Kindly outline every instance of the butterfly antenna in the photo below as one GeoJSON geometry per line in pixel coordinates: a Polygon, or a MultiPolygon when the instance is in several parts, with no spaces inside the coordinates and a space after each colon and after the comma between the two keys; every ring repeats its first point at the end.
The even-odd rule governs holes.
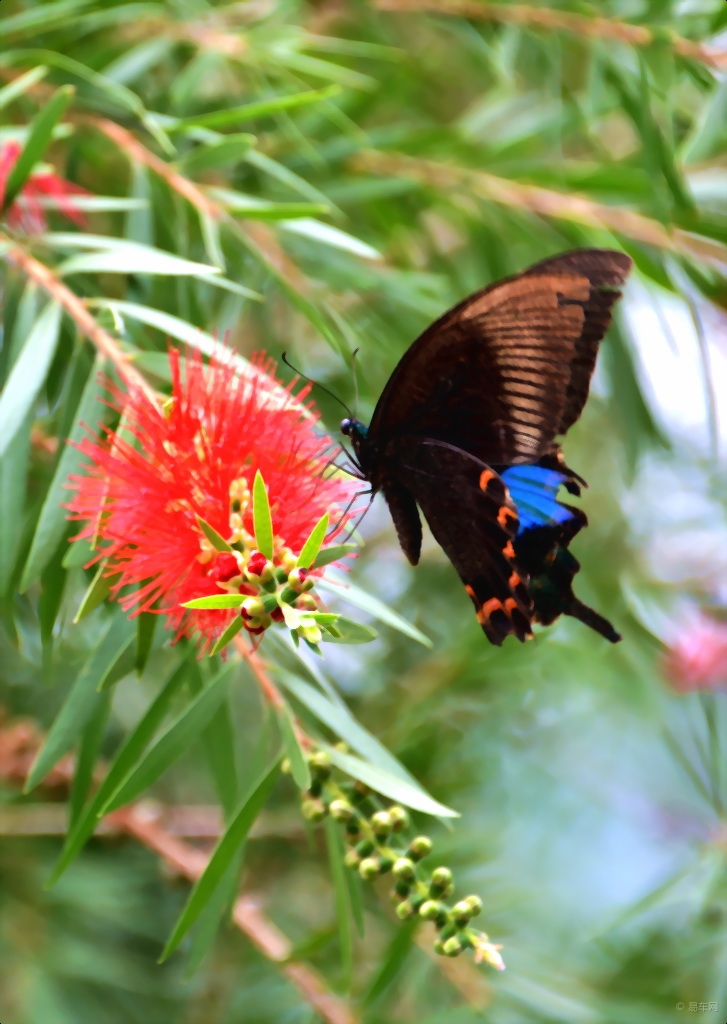
{"type": "Polygon", "coordinates": [[[347,405],[335,394],[328,388],[319,382],[309,377],[293,365],[287,358],[287,352],[282,352],[282,361],[300,377],[312,385],[320,389],[327,394],[342,406],[347,413],[349,417],[353,418],[353,414],[347,405]]]}
{"type": "Polygon", "coordinates": [[[352,354],[352,368],[354,384],[354,410],[356,417],[358,413],[359,393],[356,362],[356,357],[360,349],[357,347],[352,354]]]}

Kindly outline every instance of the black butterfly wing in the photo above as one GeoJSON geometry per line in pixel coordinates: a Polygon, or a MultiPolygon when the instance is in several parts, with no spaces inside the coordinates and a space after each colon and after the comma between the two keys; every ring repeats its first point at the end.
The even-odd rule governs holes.
{"type": "Polygon", "coordinates": [[[507,636],[513,634],[522,641],[531,635],[530,620],[532,604],[527,587],[527,578],[523,579],[517,569],[513,544],[518,525],[517,512],[499,475],[479,460],[465,452],[440,442],[403,437],[389,447],[388,474],[382,483],[384,495],[389,504],[402,547],[412,562],[418,561],[422,532],[416,505],[421,508],[433,535],[458,572],[475,607],[477,618],[489,640],[499,646],[507,636]]]}
{"type": "Polygon", "coordinates": [[[627,255],[606,250],[579,250],[549,259],[510,279],[503,280],[467,298],[435,322],[406,352],[390,379],[376,407],[368,435],[368,446],[386,459],[386,445],[400,436],[440,439],[470,453],[488,464],[500,465],[536,460],[550,451],[555,437],[575,422],[583,407],[600,340],[610,321],[612,308],[632,263],[627,255]]]}

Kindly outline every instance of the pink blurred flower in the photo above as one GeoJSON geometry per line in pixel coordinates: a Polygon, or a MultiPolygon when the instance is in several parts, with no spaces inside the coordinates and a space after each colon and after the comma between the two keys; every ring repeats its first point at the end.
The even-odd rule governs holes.
{"type": "MultiPolygon", "coordinates": [[[[38,171],[32,172],[19,194],[6,212],[8,226],[14,230],[20,230],[28,234],[41,233],[46,230],[47,224],[40,199],[47,198],[55,200],[62,214],[83,228],[85,224],[85,218],[72,199],[77,196],[85,196],[89,194],[86,190],[74,185],[56,174],[38,171]]],[[[22,151],[20,144],[15,141],[9,141],[0,150],[0,207],[3,202],[8,179],[22,151]]]]}
{"type": "Polygon", "coordinates": [[[712,618],[700,611],[687,619],[675,641],[670,646],[664,658],[664,670],[669,681],[677,692],[708,691],[727,687],[727,623],[712,618]]]}

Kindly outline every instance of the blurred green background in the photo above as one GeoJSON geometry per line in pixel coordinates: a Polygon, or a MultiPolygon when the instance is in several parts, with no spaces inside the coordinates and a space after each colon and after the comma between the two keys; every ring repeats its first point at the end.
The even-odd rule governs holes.
{"type": "MultiPolygon", "coordinates": [[[[68,271],[64,280],[161,388],[167,338],[185,338],[185,324],[230,341],[241,353],[289,351],[294,363],[352,403],[351,353],[358,347],[359,416],[365,421],[400,354],[430,321],[465,294],[550,254],[583,245],[621,248],[635,259],[635,271],[601,354],[588,407],[564,444],[567,460],[590,484],[581,501],[592,525],[576,541],[579,595],[613,620],[625,640],[615,648],[574,620],[560,621],[526,645],[488,646],[450,565],[429,537],[420,567],[409,569],[380,498],[360,528],[366,542],[352,576],[434,639],[431,651],[384,625],[370,646],[327,647],[323,670],[359,718],[437,798],[463,814],[452,829],[420,817],[463,892],[479,892],[484,902],[482,926],[504,949],[507,972],[431,956],[427,927],[420,947],[393,917],[384,886],[365,891],[366,931],[343,958],[329,862],[318,832],[304,829],[292,782],[281,783],[248,846],[242,887],[261,896],[268,914],[362,1023],[635,1024],[727,1020],[727,881],[724,760],[727,720],[719,684],[727,684],[727,286],[727,5],[721,0],[614,0],[532,5],[353,0],[137,3],[5,0],[0,7],[0,144],[25,140],[58,86],[76,90],[43,158],[56,172],[106,200],[86,201],[89,234],[144,243],[223,270],[230,287],[213,286],[202,275],[68,271]],[[179,182],[193,181],[224,218],[190,204],[179,182]],[[155,171],[128,140],[178,172],[176,185],[155,171]],[[180,319],[155,321],[151,309],[180,319]]],[[[3,1024],[303,1024],[321,1019],[287,977],[232,927],[224,926],[191,980],[186,956],[155,962],[189,890],[132,839],[95,839],[51,890],[44,889],[62,839],[25,837],[18,809],[64,803],[66,793],[40,789],[24,798],[9,781],[0,791],[0,1019],[3,1024]]],[[[54,362],[32,415],[4,454],[2,468],[0,699],[8,718],[29,714],[47,729],[100,630],[103,611],[74,627],[71,620],[89,578],[79,566],[63,566],[68,530],[60,532],[23,594],[19,583],[59,454],[43,441],[68,435],[94,353],[65,320],[54,362]]],[[[114,688],[101,753],[110,757],[167,675],[174,660],[159,629],[145,673],[124,675],[114,688]]],[[[2,262],[2,375],[6,376],[44,299],[17,267],[2,262]]],[[[153,787],[163,804],[217,804],[200,743],[153,787]]],[[[232,694],[230,714],[241,785],[254,774],[247,761],[264,721],[254,682],[244,674],[232,694]]],[[[82,250],[56,210],[47,210],[51,230],[21,243],[51,269],[82,250]]],[[[315,394],[328,428],[336,431],[341,411],[326,395],[315,394]]]]}

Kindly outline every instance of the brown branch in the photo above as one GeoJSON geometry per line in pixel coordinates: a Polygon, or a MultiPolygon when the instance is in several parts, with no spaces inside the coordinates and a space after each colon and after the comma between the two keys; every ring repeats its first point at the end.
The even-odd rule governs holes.
{"type": "MultiPolygon", "coordinates": [[[[330,991],[322,975],[308,963],[291,958],[292,943],[262,912],[260,899],[247,893],[235,901],[232,918],[237,928],[269,959],[279,964],[281,972],[296,986],[301,995],[328,1024],[358,1024],[358,1017],[348,1002],[330,991]]],[[[204,852],[170,834],[160,823],[160,812],[149,802],[119,808],[108,817],[115,829],[123,831],[154,852],[174,871],[192,883],[196,882],[206,869],[209,858],[204,852]]],[[[27,720],[19,720],[0,727],[0,779],[21,786],[42,742],[42,737],[35,724],[27,720]]],[[[73,775],[73,760],[67,756],[47,775],[44,785],[67,790],[73,775]]]]}
{"type": "Polygon", "coordinates": [[[548,8],[506,3],[481,3],[474,0],[373,0],[373,6],[383,11],[412,13],[429,12],[559,32],[616,42],[639,47],[645,47],[663,39],[681,56],[697,60],[716,70],[727,69],[727,51],[689,40],[671,31],[656,31],[644,26],[631,24],[601,17],[594,17],[548,8]]]}
{"type": "MultiPolygon", "coordinates": [[[[329,1024],[356,1024],[358,1018],[349,1004],[329,990],[322,975],[308,963],[290,958],[293,946],[290,941],[262,912],[259,900],[250,895],[242,895],[235,902],[232,917],[235,924],[265,957],[281,965],[281,972],[296,986],[303,997],[329,1024]]],[[[192,883],[196,882],[207,866],[208,858],[204,853],[170,835],[153,820],[141,813],[139,808],[130,807],[113,813],[116,821],[147,848],[155,851],[167,864],[192,883]]]]}
{"type": "Polygon", "coordinates": [[[598,202],[584,196],[563,193],[498,177],[490,174],[402,155],[369,151],[356,156],[352,162],[354,169],[385,174],[403,176],[446,191],[466,189],[483,199],[550,218],[569,220],[622,234],[638,242],[667,250],[683,250],[702,259],[727,263],[727,247],[716,241],[675,228],[669,229],[656,221],[634,212],[598,202]]]}
{"type": "Polygon", "coordinates": [[[97,350],[115,366],[120,376],[130,387],[140,390],[153,405],[157,403],[156,394],[122,351],[115,339],[99,325],[78,296],[73,292],[54,274],[52,270],[29,254],[26,250],[0,231],[0,245],[6,243],[9,247],[2,256],[19,269],[51,298],[58,303],[75,323],[80,333],[86,336],[95,346],[97,350]]]}

